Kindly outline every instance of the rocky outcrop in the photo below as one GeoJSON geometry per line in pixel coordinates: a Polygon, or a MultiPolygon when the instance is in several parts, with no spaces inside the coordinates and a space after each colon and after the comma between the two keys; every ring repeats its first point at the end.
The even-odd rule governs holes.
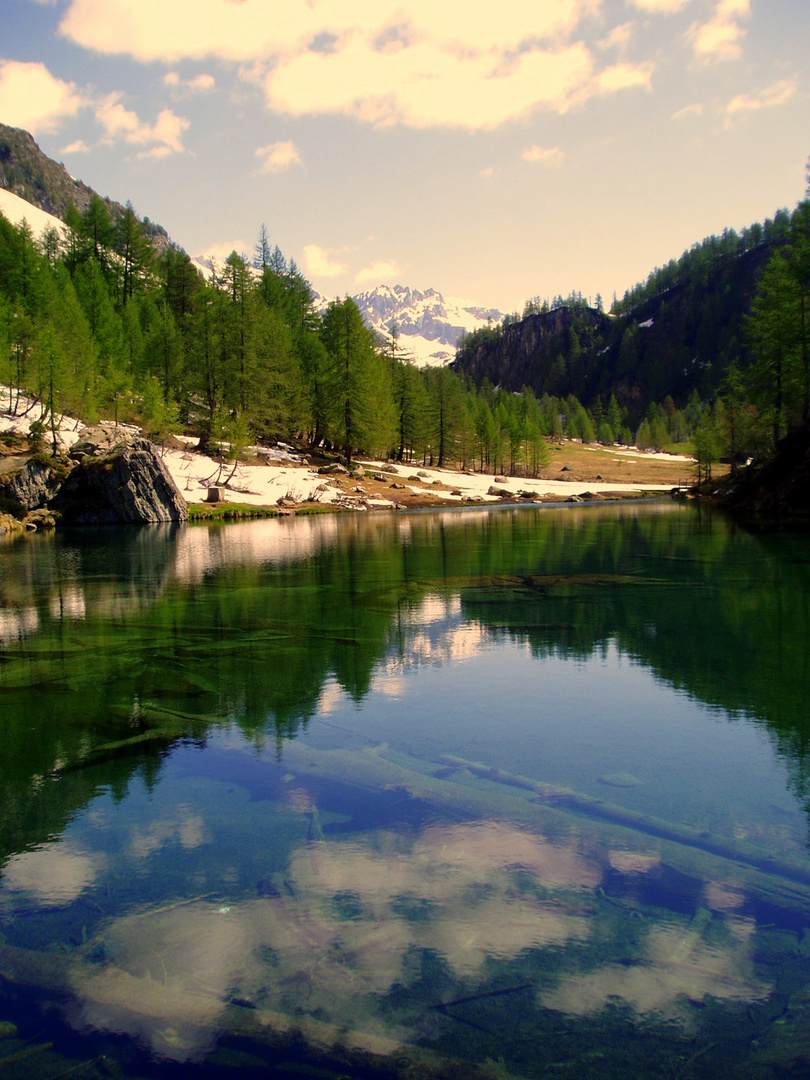
{"type": "MultiPolygon", "coordinates": [[[[173,522],[188,521],[188,510],[184,499],[152,444],[146,439],[130,437],[110,451],[97,457],[88,452],[69,475],[49,506],[60,515],[62,523],[70,525],[86,525],[173,522]]],[[[85,447],[93,440],[85,439],[85,447]]]]}
{"type": "Polygon", "coordinates": [[[737,516],[778,520],[810,520],[810,425],[806,424],[789,434],[779,442],[775,455],[764,463],[754,463],[737,476],[728,480],[725,489],[720,489],[719,503],[737,516]]]}
{"type": "Polygon", "coordinates": [[[23,532],[25,527],[19,519],[10,514],[0,512],[0,537],[8,536],[14,533],[18,533],[23,532]]]}
{"type": "Polygon", "coordinates": [[[0,497],[12,499],[18,502],[29,511],[43,507],[55,496],[67,474],[68,470],[64,463],[59,461],[45,462],[34,457],[21,463],[19,468],[3,475],[0,479],[0,497]]]}
{"type": "Polygon", "coordinates": [[[137,429],[130,429],[102,421],[94,425],[82,428],[69,451],[70,458],[76,461],[81,461],[88,456],[95,457],[110,453],[132,445],[135,440],[141,437],[137,429]]]}
{"type": "MultiPolygon", "coordinates": [[[[89,187],[69,174],[63,164],[56,162],[45,154],[26,130],[0,124],[0,187],[6,189],[61,220],[65,219],[69,207],[72,203],[81,212],[85,211],[96,193],[89,187]]],[[[142,224],[150,242],[158,254],[164,253],[170,243],[165,229],[145,218],[142,224]]],[[[121,204],[109,199],[103,199],[114,224],[118,221],[125,209],[121,204]]]]}

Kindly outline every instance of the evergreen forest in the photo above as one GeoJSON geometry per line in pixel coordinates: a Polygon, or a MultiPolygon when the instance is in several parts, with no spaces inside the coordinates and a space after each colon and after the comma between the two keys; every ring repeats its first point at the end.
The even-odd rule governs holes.
{"type": "Polygon", "coordinates": [[[234,455],[250,444],[291,440],[351,456],[368,455],[487,471],[534,475],[547,462],[548,440],[563,437],[652,448],[691,447],[706,474],[720,456],[734,462],[771,448],[785,431],[808,418],[810,410],[810,198],[762,225],[708,239],[652,274],[604,312],[600,297],[592,307],[579,295],[527,301],[524,311],[463,339],[451,368],[418,369],[403,356],[394,324],[386,341],[368,329],[355,302],[348,296],[318,308],[310,284],[261,227],[251,258],[233,251],[208,279],[153,223],[92,193],[82,211],[68,204],[64,234],[52,228],[37,239],[25,222],[16,227],[0,214],[0,383],[10,387],[14,411],[32,397],[48,411],[36,434],[57,446],[48,419],[60,414],[138,423],[155,439],[182,430],[199,437],[202,449],[226,448],[234,455]]]}

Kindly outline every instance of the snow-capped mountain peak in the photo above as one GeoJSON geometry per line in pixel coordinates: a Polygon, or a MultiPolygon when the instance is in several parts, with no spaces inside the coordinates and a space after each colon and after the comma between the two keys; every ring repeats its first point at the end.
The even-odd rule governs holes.
{"type": "Polygon", "coordinates": [[[381,285],[372,290],[358,294],[354,298],[367,324],[383,338],[390,341],[394,325],[398,331],[397,347],[400,353],[421,366],[440,366],[454,359],[456,345],[462,334],[501,320],[504,314],[497,309],[478,306],[459,298],[445,297],[435,289],[429,288],[424,291],[398,284],[393,286],[381,285]]]}

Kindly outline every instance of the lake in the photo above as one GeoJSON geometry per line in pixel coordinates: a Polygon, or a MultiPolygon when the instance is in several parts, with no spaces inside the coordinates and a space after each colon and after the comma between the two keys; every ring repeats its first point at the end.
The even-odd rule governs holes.
{"type": "Polygon", "coordinates": [[[102,1077],[521,1078],[779,1078],[810,1075],[810,536],[791,532],[752,533],[703,507],[655,502],[394,515],[328,515],[226,525],[129,528],[25,536],[0,548],[0,1077],[102,1077]]]}

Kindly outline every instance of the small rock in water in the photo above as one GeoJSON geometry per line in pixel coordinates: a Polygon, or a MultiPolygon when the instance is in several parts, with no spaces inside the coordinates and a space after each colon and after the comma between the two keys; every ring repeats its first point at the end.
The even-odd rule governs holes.
{"type": "Polygon", "coordinates": [[[628,772],[617,772],[605,774],[599,777],[599,782],[606,785],[619,788],[629,788],[641,785],[644,782],[634,775],[628,772]]]}
{"type": "Polygon", "coordinates": [[[265,898],[275,898],[280,896],[280,891],[271,879],[262,879],[257,884],[257,891],[259,896],[265,898]]]}
{"type": "Polygon", "coordinates": [[[0,1021],[0,1039],[5,1039],[14,1038],[17,1036],[18,1032],[17,1026],[11,1021],[0,1021]]]}

